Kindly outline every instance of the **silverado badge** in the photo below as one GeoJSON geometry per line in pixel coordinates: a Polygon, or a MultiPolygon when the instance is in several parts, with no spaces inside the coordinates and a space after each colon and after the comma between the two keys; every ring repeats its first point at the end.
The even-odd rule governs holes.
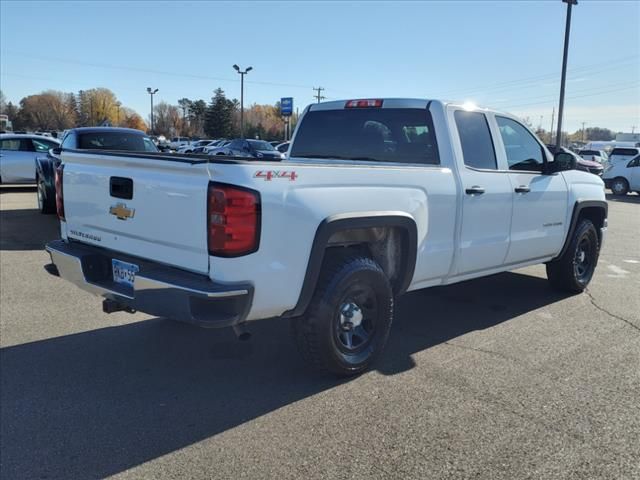
{"type": "Polygon", "coordinates": [[[125,220],[129,218],[133,218],[135,213],[135,209],[128,209],[124,203],[119,203],[114,206],[110,207],[109,213],[116,216],[119,220],[125,220]]]}

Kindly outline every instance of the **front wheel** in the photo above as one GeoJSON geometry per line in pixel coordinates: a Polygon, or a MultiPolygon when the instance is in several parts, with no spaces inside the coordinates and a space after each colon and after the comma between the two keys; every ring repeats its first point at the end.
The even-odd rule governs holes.
{"type": "Polygon", "coordinates": [[[360,374],[370,366],[381,352],[386,344],[393,318],[394,297],[390,283],[382,268],[372,259],[364,256],[347,256],[332,259],[324,267],[316,291],[304,316],[292,320],[292,330],[302,356],[316,369],[342,377],[360,374]]]}
{"type": "Polygon", "coordinates": [[[629,186],[627,180],[623,178],[619,177],[614,179],[611,183],[611,188],[612,192],[616,195],[620,195],[622,196],[627,194],[629,190],[629,186]]]}
{"type": "Polygon", "coordinates": [[[554,288],[561,291],[573,293],[580,293],[587,287],[594,273],[599,256],[599,241],[596,229],[593,223],[587,219],[581,219],[571,239],[568,247],[561,257],[546,264],[547,277],[554,288]]]}

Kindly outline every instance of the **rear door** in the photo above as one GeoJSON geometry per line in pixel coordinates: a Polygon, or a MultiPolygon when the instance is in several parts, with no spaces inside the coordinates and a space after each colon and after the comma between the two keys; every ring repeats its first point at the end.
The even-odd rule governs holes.
{"type": "Polygon", "coordinates": [[[178,159],[170,160],[142,154],[113,154],[63,151],[62,156],[64,165],[63,188],[67,237],[74,240],[196,272],[207,273],[209,264],[206,225],[207,213],[207,190],[209,179],[205,163],[195,163],[178,159]]]}
{"type": "Polygon", "coordinates": [[[2,180],[8,183],[31,183],[35,182],[35,159],[36,153],[30,138],[26,137],[11,137],[7,138],[3,138],[0,145],[0,160],[2,180]]]}
{"type": "Polygon", "coordinates": [[[460,236],[460,242],[455,271],[456,275],[470,274],[501,266],[508,251],[513,198],[511,184],[507,174],[498,172],[498,163],[487,116],[482,112],[455,109],[450,111],[450,124],[456,124],[458,141],[454,143],[462,185],[462,220],[460,236]]]}
{"type": "Polygon", "coordinates": [[[505,261],[507,264],[528,261],[557,254],[562,248],[566,227],[564,223],[567,217],[568,195],[566,183],[563,176],[559,174],[546,175],[542,173],[546,157],[546,152],[542,145],[526,127],[514,119],[505,116],[495,115],[495,124],[500,134],[496,135],[500,160],[508,169],[507,177],[511,183],[513,202],[513,212],[511,224],[511,238],[509,250],[505,261]]]}

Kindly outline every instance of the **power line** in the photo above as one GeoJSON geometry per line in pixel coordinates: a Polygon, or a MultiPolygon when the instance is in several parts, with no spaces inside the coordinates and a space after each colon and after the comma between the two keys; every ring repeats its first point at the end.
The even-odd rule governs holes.
{"type": "MultiPolygon", "coordinates": [[[[618,83],[606,85],[607,88],[615,87],[628,86],[634,86],[638,84],[637,82],[633,81],[626,81],[618,83]]],[[[576,94],[589,93],[595,91],[600,91],[604,86],[600,86],[598,87],[592,87],[585,89],[581,89],[572,93],[576,94]]],[[[527,97],[528,100],[540,99],[549,98],[553,98],[557,97],[557,92],[552,94],[543,95],[531,97],[527,97]]],[[[496,100],[490,104],[493,105],[508,102],[510,100],[496,100]]]]}
{"type": "MultiPolygon", "coordinates": [[[[610,93],[639,88],[636,86],[630,86],[632,87],[627,87],[610,90],[603,91],[584,95],[576,95],[566,98],[571,99],[582,98],[600,95],[610,93]]],[[[506,106],[501,108],[511,109],[517,107],[536,105],[546,105],[556,103],[555,99],[550,101],[528,103],[512,105],[506,106]]]]}
{"type": "MultiPolygon", "coordinates": [[[[455,89],[444,92],[444,96],[447,96],[461,92],[467,93],[472,92],[484,92],[488,90],[503,89],[505,86],[519,84],[527,84],[550,78],[555,78],[558,76],[558,72],[554,72],[535,76],[525,77],[518,79],[477,87],[472,90],[455,89]]],[[[579,73],[583,74],[591,70],[601,70],[602,67],[622,62],[627,62],[640,56],[640,55],[631,55],[633,56],[622,57],[618,59],[576,67],[569,69],[572,74],[579,73]]]]}

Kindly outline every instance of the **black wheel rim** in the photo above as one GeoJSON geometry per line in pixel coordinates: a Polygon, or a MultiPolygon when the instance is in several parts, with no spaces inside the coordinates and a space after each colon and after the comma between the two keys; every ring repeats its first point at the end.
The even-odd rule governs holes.
{"type": "Polygon", "coordinates": [[[591,273],[593,266],[593,251],[594,245],[589,237],[585,236],[580,239],[577,246],[574,257],[574,272],[577,279],[582,282],[588,279],[591,273]]]}
{"type": "Polygon", "coordinates": [[[352,355],[367,349],[371,344],[375,336],[378,313],[378,304],[376,296],[372,288],[368,286],[359,286],[350,289],[346,292],[338,306],[335,314],[334,329],[334,334],[337,346],[343,353],[352,355]]]}

